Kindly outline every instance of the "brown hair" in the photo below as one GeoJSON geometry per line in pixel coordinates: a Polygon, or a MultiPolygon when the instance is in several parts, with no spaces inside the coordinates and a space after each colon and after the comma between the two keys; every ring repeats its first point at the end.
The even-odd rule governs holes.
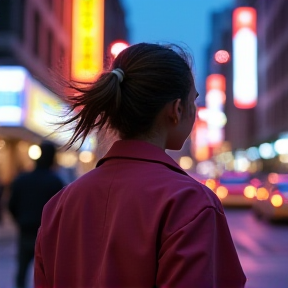
{"type": "Polygon", "coordinates": [[[110,67],[100,75],[96,82],[84,87],[77,87],[70,84],[76,91],[76,96],[70,96],[69,99],[72,105],[71,111],[78,111],[76,115],[71,117],[61,124],[65,125],[77,122],[75,128],[73,135],[68,143],[69,148],[81,137],[83,142],[87,135],[96,127],[99,131],[104,127],[118,131],[120,138],[125,139],[134,138],[138,136],[148,134],[157,115],[166,103],[179,98],[184,102],[187,98],[192,84],[194,84],[193,76],[191,70],[191,56],[180,47],[176,45],[164,45],[143,43],[130,46],[121,52],[112,63],[110,67]],[[110,72],[117,67],[124,71],[124,80],[120,83],[117,75],[110,72]]]}

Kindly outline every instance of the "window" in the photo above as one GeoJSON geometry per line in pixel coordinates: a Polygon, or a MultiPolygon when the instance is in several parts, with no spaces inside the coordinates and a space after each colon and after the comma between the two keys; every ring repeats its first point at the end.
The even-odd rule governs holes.
{"type": "Polygon", "coordinates": [[[46,0],[48,6],[51,11],[53,8],[53,0],[46,0]]]}
{"type": "Polygon", "coordinates": [[[39,56],[40,36],[40,24],[41,26],[40,20],[40,16],[38,12],[36,11],[34,15],[34,21],[33,26],[34,30],[33,37],[34,35],[33,51],[36,56],[39,56]]]}
{"type": "Polygon", "coordinates": [[[0,32],[9,31],[11,24],[10,26],[11,16],[11,2],[8,0],[1,0],[0,3],[0,32]]]}

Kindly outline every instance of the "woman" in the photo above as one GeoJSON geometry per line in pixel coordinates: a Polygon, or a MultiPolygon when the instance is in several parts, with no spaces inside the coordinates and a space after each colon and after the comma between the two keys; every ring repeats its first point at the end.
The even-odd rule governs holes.
{"type": "Polygon", "coordinates": [[[117,132],[120,140],[115,142],[109,151],[98,163],[96,168],[63,189],[51,199],[44,209],[36,245],[35,266],[35,287],[71,287],[222,287],[243,287],[246,281],[233,244],[221,204],[213,192],[190,177],[165,153],[165,149],[180,149],[191,131],[195,118],[196,109],[194,102],[198,95],[187,55],[178,47],[142,43],[128,47],[119,54],[108,71],[102,73],[93,86],[77,89],[82,94],[73,98],[74,104],[73,109],[82,108],[75,117],[67,120],[65,124],[77,122],[73,136],[68,144],[72,145],[80,138],[84,139],[92,129],[111,129],[117,132]]]}

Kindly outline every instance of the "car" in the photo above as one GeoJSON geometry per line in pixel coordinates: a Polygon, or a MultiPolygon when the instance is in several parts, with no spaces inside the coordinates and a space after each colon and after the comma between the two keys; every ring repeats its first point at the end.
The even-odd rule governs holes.
{"type": "Polygon", "coordinates": [[[263,186],[259,187],[256,192],[256,196],[252,208],[256,216],[269,220],[274,221],[288,221],[288,174],[284,174],[270,173],[266,181],[263,186]]]}
{"type": "Polygon", "coordinates": [[[225,171],[219,178],[218,182],[217,187],[215,187],[214,191],[221,201],[224,207],[251,207],[253,203],[253,198],[255,197],[257,189],[261,182],[256,178],[252,178],[251,173],[245,172],[225,171]]]}

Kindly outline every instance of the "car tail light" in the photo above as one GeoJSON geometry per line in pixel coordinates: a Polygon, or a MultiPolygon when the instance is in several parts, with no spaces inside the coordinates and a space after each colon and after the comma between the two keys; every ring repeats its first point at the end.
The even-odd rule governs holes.
{"type": "Polygon", "coordinates": [[[213,179],[207,179],[205,183],[205,185],[213,191],[215,191],[216,185],[216,181],[213,179]]]}
{"type": "Polygon", "coordinates": [[[283,204],[283,197],[279,194],[274,194],[271,198],[270,200],[271,204],[275,207],[281,207],[283,204]]]}
{"type": "Polygon", "coordinates": [[[250,199],[254,198],[254,197],[256,194],[257,189],[254,186],[250,185],[248,186],[246,186],[243,192],[245,197],[249,198],[250,199]]]}
{"type": "Polygon", "coordinates": [[[267,200],[269,198],[269,194],[268,190],[264,187],[261,187],[257,189],[256,196],[258,200],[267,200]]]}
{"type": "Polygon", "coordinates": [[[261,186],[262,182],[258,179],[256,178],[252,178],[254,179],[251,179],[250,183],[255,187],[257,187],[257,188],[261,186]]]}
{"type": "Polygon", "coordinates": [[[227,188],[223,186],[219,186],[216,190],[216,195],[221,199],[222,199],[226,198],[228,194],[228,190],[227,188]]]}

